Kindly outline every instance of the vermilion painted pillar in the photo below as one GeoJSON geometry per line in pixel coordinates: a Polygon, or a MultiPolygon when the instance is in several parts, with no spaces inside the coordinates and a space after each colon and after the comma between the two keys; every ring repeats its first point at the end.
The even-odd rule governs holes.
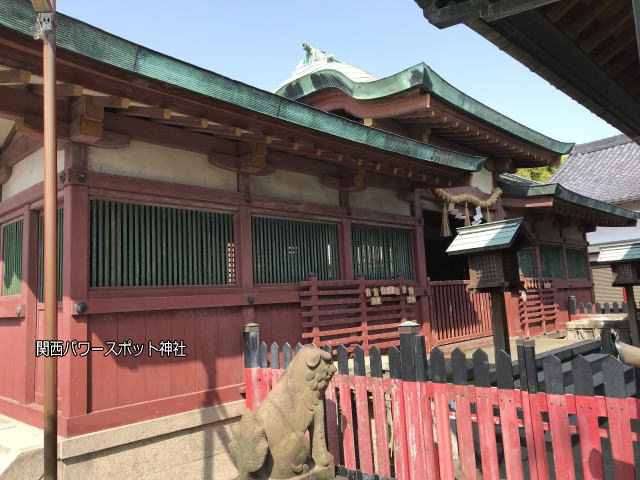
{"type": "MultiPolygon", "coordinates": [[[[62,312],[59,329],[61,339],[71,341],[89,341],[88,329],[89,315],[77,315],[76,305],[87,301],[89,282],[89,252],[90,228],[89,188],[83,185],[74,184],[65,186],[63,191],[64,209],[63,237],[62,312]]],[[[62,394],[60,407],[63,417],[68,418],[88,413],[88,357],[73,356],[70,349],[66,356],[62,359],[60,373],[60,387],[62,394]]],[[[70,144],[65,152],[67,166],[82,167],[86,165],[86,145],[70,144]]]]}
{"type": "Polygon", "coordinates": [[[416,283],[418,284],[417,301],[419,316],[422,324],[421,329],[421,333],[426,339],[428,349],[432,348],[433,342],[431,326],[430,309],[430,297],[424,294],[428,286],[428,282],[424,233],[424,222],[421,201],[421,189],[415,189],[412,205],[412,212],[416,220],[416,224],[414,228],[412,241],[413,245],[413,267],[416,283]]]}

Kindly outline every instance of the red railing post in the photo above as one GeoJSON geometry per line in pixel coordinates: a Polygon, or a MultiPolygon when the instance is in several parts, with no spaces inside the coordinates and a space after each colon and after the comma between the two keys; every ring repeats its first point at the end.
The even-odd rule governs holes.
{"type": "Polygon", "coordinates": [[[243,326],[243,342],[244,364],[244,373],[245,393],[246,407],[255,411],[259,403],[258,370],[259,365],[258,361],[259,343],[259,325],[254,323],[250,323],[243,326]]]}

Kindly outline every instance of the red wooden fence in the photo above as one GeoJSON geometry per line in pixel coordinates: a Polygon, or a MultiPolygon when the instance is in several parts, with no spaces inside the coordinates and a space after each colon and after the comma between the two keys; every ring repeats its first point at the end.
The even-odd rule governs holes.
{"type": "Polygon", "coordinates": [[[521,326],[526,337],[554,332],[557,330],[558,308],[558,303],[556,297],[557,292],[552,278],[524,278],[523,288],[518,302],[518,306],[521,326]]]}
{"type": "MultiPolygon", "coordinates": [[[[389,352],[389,372],[383,373],[380,351],[375,347],[370,348],[370,375],[365,374],[364,351],[358,346],[353,352],[355,374],[350,374],[347,349],[338,347],[338,370],[326,392],[327,439],[329,449],[338,465],[350,472],[361,472],[399,480],[450,479],[496,479],[531,479],[567,478],[604,479],[604,470],[611,468],[617,480],[635,479],[634,443],[640,440],[638,433],[632,431],[631,421],[640,419],[640,402],[635,398],[612,398],[624,396],[625,369],[616,358],[608,357],[603,363],[603,373],[623,395],[592,396],[591,366],[579,355],[571,365],[580,373],[575,389],[586,391],[586,395],[560,394],[564,389],[563,370],[559,359],[551,355],[544,362],[547,393],[513,389],[514,368],[509,356],[503,352],[499,355],[496,374],[500,388],[491,386],[491,375],[486,354],[478,349],[473,356],[474,385],[468,385],[467,358],[457,349],[453,355],[453,383],[448,382],[444,356],[438,348],[431,350],[428,381],[424,338],[406,334],[400,350],[393,348],[389,352]],[[612,447],[603,455],[602,438],[612,447]]],[[[261,367],[245,368],[248,408],[256,408],[282,374],[277,344],[271,350],[275,369],[267,367],[266,346],[262,346],[260,357],[261,367]]],[[[291,359],[291,350],[287,345],[283,357],[291,359]]]]}
{"type": "Polygon", "coordinates": [[[398,279],[394,280],[366,280],[362,278],[354,280],[320,281],[312,276],[309,281],[300,283],[301,290],[299,294],[302,308],[302,335],[303,343],[313,343],[317,345],[329,345],[333,346],[344,345],[351,349],[356,345],[360,345],[367,351],[372,344],[384,350],[399,345],[397,326],[404,320],[422,321],[417,318],[416,298],[424,294],[417,287],[415,282],[398,279]],[[381,299],[379,305],[371,301],[373,297],[381,299]],[[391,287],[399,289],[394,294],[391,287]]]}
{"type": "Polygon", "coordinates": [[[472,293],[468,291],[469,280],[460,280],[458,281],[439,281],[430,283],[431,307],[431,326],[433,338],[433,345],[441,345],[490,336],[492,335],[491,310],[491,293],[472,293]]]}

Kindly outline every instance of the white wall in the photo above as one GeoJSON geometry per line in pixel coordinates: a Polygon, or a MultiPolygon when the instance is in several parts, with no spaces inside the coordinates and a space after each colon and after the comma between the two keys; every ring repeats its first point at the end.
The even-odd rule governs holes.
{"type": "Polygon", "coordinates": [[[139,142],[133,140],[128,147],[120,149],[103,149],[92,147],[88,147],[88,168],[93,171],[112,174],[218,189],[228,191],[235,191],[237,186],[235,173],[215,167],[210,164],[206,155],[139,142]]]}
{"type": "MultiPolygon", "coordinates": [[[[11,178],[2,186],[2,201],[3,201],[20,192],[44,180],[44,150],[41,148],[13,166],[11,178]]],[[[63,170],[64,164],[64,150],[59,150],[57,158],[57,171],[63,170]]]]}
{"type": "Polygon", "coordinates": [[[335,206],[339,205],[339,192],[323,185],[317,177],[278,169],[275,173],[263,176],[251,176],[251,191],[256,195],[275,197],[296,201],[303,201],[331,205],[335,206]]]}
{"type": "Polygon", "coordinates": [[[370,210],[388,213],[406,215],[410,215],[411,211],[409,203],[398,198],[395,191],[373,187],[367,187],[364,191],[358,192],[352,192],[350,195],[350,205],[353,209],[366,210],[370,210]]]}

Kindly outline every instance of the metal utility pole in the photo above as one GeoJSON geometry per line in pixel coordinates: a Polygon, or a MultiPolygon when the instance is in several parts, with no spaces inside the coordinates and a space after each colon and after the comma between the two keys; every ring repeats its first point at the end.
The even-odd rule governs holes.
{"type": "MultiPolygon", "coordinates": [[[[42,39],[43,45],[44,104],[43,108],[44,124],[44,281],[45,336],[44,340],[49,342],[57,340],[57,198],[56,176],[57,171],[56,100],[56,47],[55,0],[32,0],[32,6],[38,14],[37,27],[38,36],[42,39]]],[[[45,356],[44,361],[44,480],[57,480],[57,356],[45,356]]]]}

